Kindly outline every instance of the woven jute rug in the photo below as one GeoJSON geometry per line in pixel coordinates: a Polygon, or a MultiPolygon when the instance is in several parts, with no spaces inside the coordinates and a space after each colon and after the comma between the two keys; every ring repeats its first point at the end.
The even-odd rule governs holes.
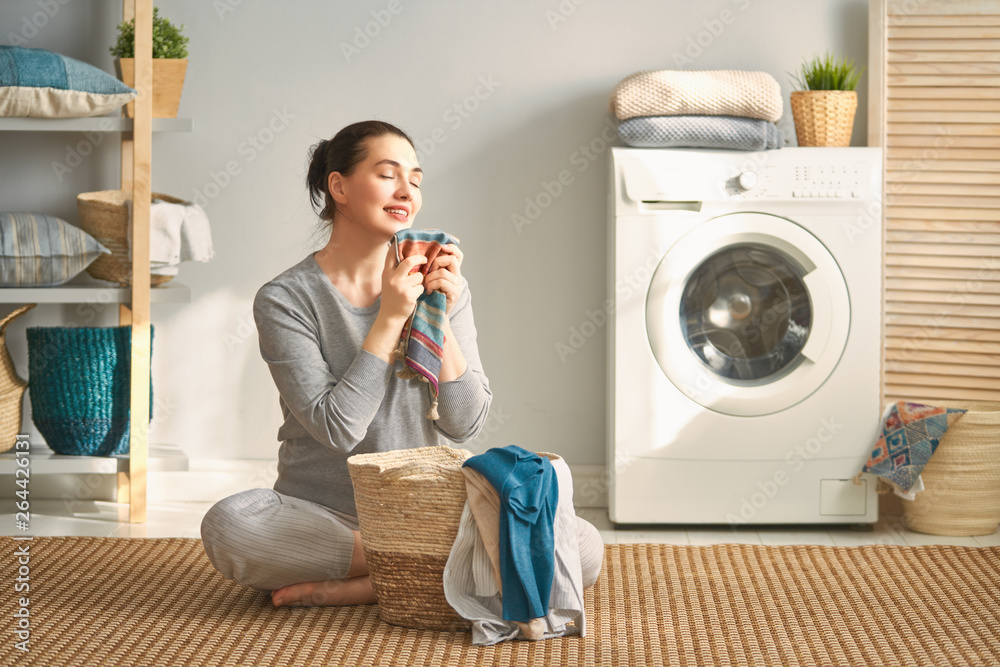
{"type": "Polygon", "coordinates": [[[600,582],[586,594],[588,636],[478,647],[471,645],[469,634],[406,629],[381,622],[376,605],[347,608],[273,608],[268,596],[225,580],[211,566],[198,539],[35,538],[31,542],[4,538],[0,663],[61,667],[76,665],[420,665],[432,666],[627,665],[1000,665],[1000,548],[867,546],[859,547],[722,545],[693,547],[644,544],[607,546],[600,582]],[[27,599],[28,653],[16,646],[22,597],[27,599]]]}

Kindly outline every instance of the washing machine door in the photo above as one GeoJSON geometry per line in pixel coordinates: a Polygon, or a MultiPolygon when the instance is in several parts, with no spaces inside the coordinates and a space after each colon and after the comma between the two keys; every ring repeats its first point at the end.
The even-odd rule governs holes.
{"type": "Polygon", "coordinates": [[[734,416],[756,416],[778,412],[799,403],[819,388],[834,370],[844,350],[850,325],[850,303],[846,282],[833,256],[813,234],[789,219],[761,213],[736,213],[715,217],[695,227],[668,250],[655,271],[646,299],[646,321],[649,343],[658,364],[670,381],[692,400],[709,409],[734,416]]]}

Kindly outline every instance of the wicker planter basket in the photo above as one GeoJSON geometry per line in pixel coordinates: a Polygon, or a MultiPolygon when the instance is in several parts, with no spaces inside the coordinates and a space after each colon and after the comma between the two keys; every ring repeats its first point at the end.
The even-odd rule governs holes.
{"type": "Polygon", "coordinates": [[[389,623],[410,628],[455,631],[466,630],[471,624],[453,610],[444,596],[443,571],[458,531],[466,499],[465,480],[460,468],[472,452],[437,446],[387,452],[355,455],[347,460],[353,485],[364,552],[378,601],[380,617],[389,623]]]}
{"type": "Polygon", "coordinates": [[[846,147],[850,142],[857,105],[857,93],[853,91],[792,91],[790,98],[798,145],[803,146],[846,147]]]}
{"type": "MultiPolygon", "coordinates": [[[[111,251],[111,255],[103,254],[87,267],[87,272],[92,276],[99,279],[117,283],[123,286],[130,286],[132,269],[128,244],[130,192],[123,189],[82,193],[77,196],[79,226],[111,251]]],[[[152,198],[174,203],[183,203],[183,200],[160,193],[152,193],[152,198]]],[[[151,275],[151,286],[160,285],[170,280],[173,276],[151,275]]]]}
{"type": "Polygon", "coordinates": [[[968,536],[992,534],[1000,524],[1000,403],[949,403],[940,406],[968,409],[946,432],[921,474],[925,488],[913,501],[903,500],[903,521],[908,528],[923,533],[950,536],[968,536]]]}
{"type": "Polygon", "coordinates": [[[35,304],[29,304],[19,308],[0,320],[0,452],[5,452],[13,448],[21,430],[23,395],[28,383],[18,375],[6,344],[6,327],[15,319],[35,306],[35,304]]]}
{"type": "MultiPolygon", "coordinates": [[[[188,59],[174,59],[154,58],[152,62],[153,77],[152,84],[152,118],[176,118],[182,93],[188,63],[188,59]]],[[[136,87],[134,81],[134,58],[119,58],[115,60],[116,74],[126,85],[138,90],[141,96],[144,91],[142,87],[136,87]]],[[[129,102],[125,107],[125,116],[131,119],[134,115],[134,102],[129,102]]]]}
{"type": "MultiPolygon", "coordinates": [[[[34,424],[54,453],[67,455],[104,456],[129,453],[130,418],[131,350],[131,326],[114,327],[28,327],[27,332],[29,363],[29,393],[34,424]]],[[[152,419],[152,381],[149,382],[150,414],[152,419]]],[[[153,329],[151,325],[150,334],[152,343],[153,329]]]]}

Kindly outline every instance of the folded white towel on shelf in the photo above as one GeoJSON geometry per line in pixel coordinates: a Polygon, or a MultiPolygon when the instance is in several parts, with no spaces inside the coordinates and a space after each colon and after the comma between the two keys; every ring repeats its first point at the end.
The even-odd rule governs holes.
{"type": "Polygon", "coordinates": [[[150,210],[150,258],[151,266],[162,265],[176,265],[180,263],[181,233],[185,215],[186,205],[166,202],[161,200],[153,200],[150,210]]]}
{"type": "Polygon", "coordinates": [[[185,213],[182,226],[180,240],[180,261],[188,261],[207,262],[215,256],[212,241],[211,230],[207,216],[202,207],[196,204],[188,203],[185,207],[185,213]]]}
{"type": "MultiPolygon", "coordinates": [[[[210,225],[206,214],[202,207],[190,202],[174,203],[154,198],[151,204],[150,213],[150,272],[154,275],[177,275],[180,262],[187,261],[207,262],[214,257],[210,225]]],[[[131,258],[132,236],[129,227],[129,252],[131,258]]]]}

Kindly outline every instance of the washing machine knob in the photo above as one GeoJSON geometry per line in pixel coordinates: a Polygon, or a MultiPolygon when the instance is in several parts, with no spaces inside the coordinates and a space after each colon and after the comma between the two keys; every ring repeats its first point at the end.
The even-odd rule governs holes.
{"type": "Polygon", "coordinates": [[[738,185],[741,190],[746,191],[750,190],[757,186],[758,182],[758,177],[756,173],[751,171],[745,171],[740,174],[737,180],[738,185]]]}

